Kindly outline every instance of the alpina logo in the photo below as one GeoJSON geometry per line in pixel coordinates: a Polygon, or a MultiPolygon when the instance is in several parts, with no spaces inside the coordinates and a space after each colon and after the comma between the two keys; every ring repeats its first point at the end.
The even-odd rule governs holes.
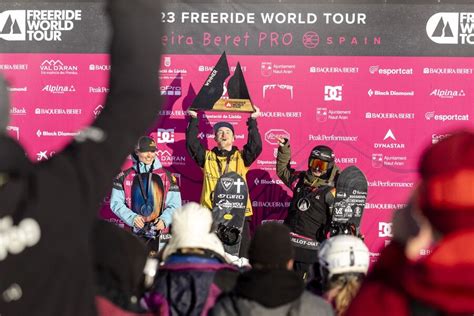
{"type": "Polygon", "coordinates": [[[47,92],[54,94],[62,94],[76,92],[74,85],[67,86],[57,85],[53,85],[49,84],[45,86],[44,86],[42,90],[42,91],[47,92]]]}
{"type": "Polygon", "coordinates": [[[435,96],[439,98],[446,99],[452,99],[456,97],[462,97],[466,96],[466,94],[463,89],[459,90],[439,89],[434,89],[430,94],[430,96],[435,96]]]}
{"type": "Polygon", "coordinates": [[[474,12],[440,12],[431,16],[426,25],[426,32],[429,38],[434,42],[438,44],[474,44],[474,12]]]}

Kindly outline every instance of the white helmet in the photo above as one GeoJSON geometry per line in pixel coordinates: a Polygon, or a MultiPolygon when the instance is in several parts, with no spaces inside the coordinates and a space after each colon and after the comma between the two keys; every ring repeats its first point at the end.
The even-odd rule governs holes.
{"type": "Polygon", "coordinates": [[[320,267],[326,269],[329,273],[328,278],[331,278],[334,274],[353,273],[361,273],[366,274],[369,266],[369,251],[367,247],[361,239],[357,237],[349,235],[337,235],[325,241],[322,245],[319,252],[319,259],[320,267]]]}

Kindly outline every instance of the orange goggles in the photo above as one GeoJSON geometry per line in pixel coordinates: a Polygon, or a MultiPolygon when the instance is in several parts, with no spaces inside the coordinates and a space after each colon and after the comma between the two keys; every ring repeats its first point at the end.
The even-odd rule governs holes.
{"type": "Polygon", "coordinates": [[[311,160],[309,166],[311,170],[320,171],[327,171],[329,166],[329,162],[315,158],[311,160]]]}

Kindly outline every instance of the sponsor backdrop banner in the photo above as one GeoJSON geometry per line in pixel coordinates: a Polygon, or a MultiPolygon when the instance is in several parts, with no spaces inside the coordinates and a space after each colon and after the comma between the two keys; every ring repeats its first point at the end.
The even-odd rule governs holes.
{"type": "MultiPolygon", "coordinates": [[[[185,202],[199,200],[203,174],[186,152],[184,134],[187,123],[185,113],[222,53],[226,51],[231,74],[239,61],[253,102],[261,108],[262,116],[258,120],[263,142],[263,152],[252,166],[247,178],[254,208],[253,227],[266,220],[283,220],[292,195],[275,174],[277,137],[288,137],[292,145],[292,166],[305,170],[310,149],[319,144],[329,145],[335,150],[337,163],[343,168],[354,164],[366,173],[369,183],[369,192],[362,228],[374,258],[391,237],[390,217],[394,209],[402,207],[417,181],[416,168],[423,147],[445,137],[455,128],[472,127],[474,84],[474,6],[436,5],[343,5],[274,4],[270,6],[229,3],[206,5],[173,3],[164,9],[162,18],[166,30],[157,34],[166,50],[158,74],[164,103],[159,113],[160,119],[150,130],[158,145],[158,159],[177,176],[185,202]]],[[[50,158],[84,126],[90,123],[102,110],[110,67],[106,51],[109,29],[100,3],[1,3],[0,8],[0,70],[11,83],[12,101],[10,133],[22,143],[33,161],[42,161],[50,158]]],[[[243,147],[247,136],[246,125],[247,113],[206,112],[201,120],[199,139],[210,148],[214,146],[212,124],[225,119],[235,125],[237,146],[243,147]]],[[[120,224],[105,207],[102,215],[120,224]]]]}

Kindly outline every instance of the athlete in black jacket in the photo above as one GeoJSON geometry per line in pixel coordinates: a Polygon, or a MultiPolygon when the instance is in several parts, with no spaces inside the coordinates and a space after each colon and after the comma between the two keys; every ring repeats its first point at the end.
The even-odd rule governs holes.
{"type": "Polygon", "coordinates": [[[110,89],[104,110],[93,125],[83,131],[60,153],[48,161],[34,165],[26,158],[22,147],[8,136],[0,136],[0,312],[1,316],[18,315],[70,315],[87,316],[95,314],[90,235],[102,197],[111,189],[112,177],[120,171],[120,166],[131,151],[136,140],[152,122],[160,107],[157,77],[160,58],[160,45],[157,34],[161,27],[159,0],[110,0],[108,6],[113,32],[111,47],[111,68],[110,89]]]}

